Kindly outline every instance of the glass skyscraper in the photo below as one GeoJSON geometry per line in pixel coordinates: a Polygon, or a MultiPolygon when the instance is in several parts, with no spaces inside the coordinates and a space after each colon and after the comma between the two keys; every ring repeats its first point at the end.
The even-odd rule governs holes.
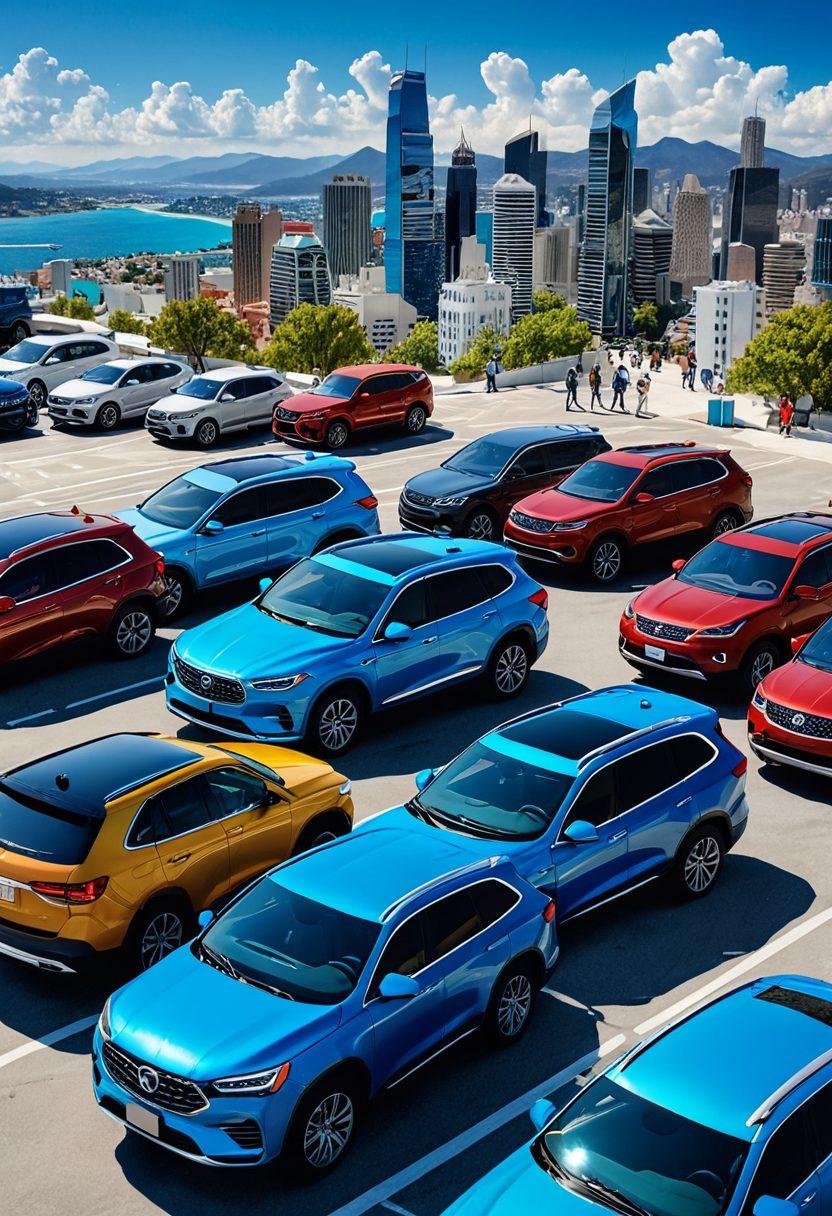
{"type": "Polygon", "coordinates": [[[779,170],[775,168],[739,166],[731,169],[728,190],[723,202],[723,216],[721,245],[720,278],[728,278],[728,249],[731,244],[742,243],[752,247],[755,253],[755,279],[758,284],[762,283],[763,258],[765,246],[778,241],[778,222],[779,170]]]}
{"type": "Polygon", "coordinates": [[[549,223],[549,216],[546,206],[546,190],[547,152],[539,147],[539,133],[531,129],[521,132],[506,143],[504,155],[504,173],[509,174],[516,174],[535,186],[536,196],[536,227],[546,227],[549,223]]]}
{"type": "Polygon", "coordinates": [[[474,151],[465,138],[463,130],[458,144],[452,153],[451,164],[447,176],[445,208],[445,281],[453,281],[459,273],[461,238],[475,234],[477,194],[477,172],[474,151]]]}
{"type": "Polygon", "coordinates": [[[832,217],[820,217],[817,224],[812,275],[812,284],[826,292],[832,292],[832,217]]]}
{"type": "Polygon", "coordinates": [[[633,223],[633,166],[637,145],[637,116],[634,106],[635,80],[631,80],[612,93],[596,108],[590,129],[585,228],[578,275],[578,313],[596,335],[607,338],[625,335],[629,327],[630,294],[629,283],[633,223]]]}

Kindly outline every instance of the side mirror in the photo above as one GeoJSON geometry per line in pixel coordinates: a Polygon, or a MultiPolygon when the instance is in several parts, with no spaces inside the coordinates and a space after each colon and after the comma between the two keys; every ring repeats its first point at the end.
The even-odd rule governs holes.
{"type": "Polygon", "coordinates": [[[261,594],[265,594],[270,589],[273,584],[273,580],[266,577],[264,577],[259,580],[259,590],[261,594]]]}
{"type": "Polygon", "coordinates": [[[401,643],[408,640],[412,635],[412,631],[411,627],[400,622],[392,621],[387,626],[384,631],[383,637],[388,641],[401,643]]]}
{"type": "Polygon", "coordinates": [[[226,402],[234,400],[234,395],[230,392],[225,392],[220,395],[219,399],[220,403],[226,402]]]}
{"type": "Polygon", "coordinates": [[[575,820],[567,827],[563,833],[563,839],[574,845],[582,845],[597,842],[599,838],[596,828],[587,821],[575,820]]]}
{"type": "Polygon", "coordinates": [[[366,391],[364,391],[359,394],[359,399],[364,400],[369,398],[371,394],[366,391]]]}
{"type": "Polygon", "coordinates": [[[634,503],[642,505],[648,504],[655,500],[652,494],[645,492],[638,492],[634,498],[634,503]]]}
{"type": "Polygon", "coordinates": [[[16,602],[13,598],[6,596],[0,596],[0,613],[6,613],[14,609],[16,602]]]}
{"type": "Polygon", "coordinates": [[[197,919],[198,929],[202,931],[208,928],[215,918],[214,913],[210,910],[207,909],[200,912],[197,919]]]}
{"type": "MultiPolygon", "coordinates": [[[[793,654],[797,654],[812,635],[811,632],[791,638],[791,650],[793,654]]],[[[0,604],[0,610],[2,610],[2,606],[0,604]]]]}
{"type": "Polygon", "coordinates": [[[798,1216],[798,1206],[789,1200],[784,1200],[768,1195],[762,1195],[756,1201],[753,1208],[753,1216],[798,1216]]]}
{"type": "Polygon", "coordinates": [[[57,356],[52,355],[47,357],[43,362],[43,366],[50,366],[58,364],[60,361],[57,356]]]}
{"type": "Polygon", "coordinates": [[[820,597],[820,590],[816,587],[805,585],[800,585],[794,588],[794,595],[798,600],[809,601],[817,601],[820,597]]]}
{"type": "Polygon", "coordinates": [[[220,520],[212,519],[203,524],[202,533],[209,535],[218,535],[224,531],[224,525],[220,520]]]}
{"type": "Polygon", "coordinates": [[[556,1113],[556,1106],[546,1099],[539,1099],[534,1102],[529,1111],[529,1116],[536,1131],[540,1132],[552,1118],[556,1113]]]}
{"type": "Polygon", "coordinates": [[[397,973],[389,973],[383,977],[379,986],[379,996],[385,1000],[413,998],[420,992],[420,985],[415,978],[397,973]]]}
{"type": "Polygon", "coordinates": [[[679,573],[684,567],[686,563],[685,559],[675,559],[672,563],[672,568],[675,573],[679,573]]]}
{"type": "Polygon", "coordinates": [[[417,789],[421,791],[425,789],[434,778],[436,774],[434,769],[430,768],[421,770],[415,775],[415,782],[417,789]]]}

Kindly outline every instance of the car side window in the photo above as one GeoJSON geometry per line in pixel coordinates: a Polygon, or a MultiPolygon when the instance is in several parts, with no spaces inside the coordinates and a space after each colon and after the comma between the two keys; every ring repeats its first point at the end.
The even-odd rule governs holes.
{"type": "Polygon", "coordinates": [[[508,471],[508,478],[535,476],[549,471],[550,465],[547,457],[550,445],[538,444],[520,453],[508,471]]]}
{"type": "Polygon", "coordinates": [[[110,354],[109,348],[100,342],[89,342],[82,344],[83,354],[79,357],[93,357],[102,354],[110,354]]]}
{"type": "Polygon", "coordinates": [[[476,910],[480,917],[484,929],[497,921],[516,905],[520,899],[520,893],[504,883],[493,879],[489,879],[471,886],[469,891],[476,910]]]}
{"type": "Polygon", "coordinates": [[[154,374],[155,370],[153,366],[145,364],[135,368],[129,373],[128,378],[135,378],[139,384],[146,384],[152,382],[155,378],[154,374]]]}
{"type": "Polygon", "coordinates": [[[208,800],[207,786],[203,775],[179,782],[159,795],[171,837],[177,836],[199,829],[214,821],[216,817],[208,800]]]}
{"type": "Polygon", "coordinates": [[[486,595],[480,580],[471,577],[471,570],[461,569],[433,576],[426,580],[428,589],[428,620],[438,620],[469,609],[486,601],[486,595]]]}
{"type": "Polygon", "coordinates": [[[562,825],[561,832],[571,823],[579,820],[588,822],[597,828],[618,814],[618,804],[614,765],[609,765],[590,777],[579,793],[574,803],[568,812],[562,825]]]}
{"type": "Polygon", "coordinates": [[[266,503],[262,488],[258,486],[236,493],[221,503],[212,516],[226,527],[245,524],[264,518],[266,513],[266,503]]]}
{"type": "Polygon", "coordinates": [[[381,953],[368,994],[370,1000],[378,994],[378,985],[387,974],[414,975],[427,965],[424,931],[425,913],[418,913],[412,916],[395,930],[381,953]]]}
{"type": "Polygon", "coordinates": [[[248,382],[248,396],[253,396],[266,393],[278,387],[277,383],[270,377],[265,376],[251,378],[248,382]]]}
{"type": "Polygon", "coordinates": [[[832,546],[827,546],[814,551],[805,557],[800,564],[794,581],[793,586],[805,585],[815,587],[821,587],[832,582],[832,546]]]}
{"type": "Polygon", "coordinates": [[[811,1131],[805,1105],[792,1113],[781,1126],[774,1131],[763,1149],[761,1158],[743,1203],[742,1216],[751,1216],[756,1200],[762,1195],[768,1195],[780,1199],[787,1199],[811,1174],[816,1166],[811,1149],[811,1131]]]}
{"type": "Polygon", "coordinates": [[[0,596],[8,597],[20,604],[53,591],[56,587],[54,568],[50,554],[40,554],[16,563],[0,577],[0,596]]]}
{"type": "Polygon", "coordinates": [[[428,961],[432,962],[438,960],[468,941],[481,931],[483,927],[482,921],[468,890],[455,892],[437,901],[426,910],[426,929],[428,961]]]}
{"type": "Polygon", "coordinates": [[[579,441],[561,441],[546,446],[545,450],[548,468],[556,472],[570,471],[576,468],[591,454],[591,450],[579,441]]]}
{"type": "Polygon", "coordinates": [[[385,617],[379,629],[379,636],[383,636],[384,631],[391,622],[397,622],[408,626],[413,629],[417,628],[425,624],[428,618],[427,611],[425,581],[421,579],[407,587],[399,593],[385,617]]]}
{"type": "Polygon", "coordinates": [[[832,1155],[832,1084],[827,1084],[807,1101],[804,1108],[808,1119],[812,1125],[814,1134],[814,1141],[817,1147],[815,1162],[818,1166],[832,1155]]]}
{"type": "Polygon", "coordinates": [[[128,554],[118,545],[109,539],[102,539],[57,547],[53,552],[56,584],[58,588],[67,587],[97,576],[122,565],[128,560],[128,554]]]}
{"type": "Polygon", "coordinates": [[[671,745],[676,771],[676,781],[684,780],[711,761],[716,753],[715,748],[702,737],[693,735],[685,735],[672,739],[671,745]]]}
{"type": "Polygon", "coordinates": [[[677,783],[678,778],[674,758],[672,741],[665,741],[639,750],[621,758],[616,764],[620,814],[626,812],[656,796],[677,783]]]}
{"type": "Polygon", "coordinates": [[[660,498],[670,494],[674,491],[672,468],[668,463],[647,472],[634,488],[635,493],[649,493],[655,498],[660,498]]]}
{"type": "Polygon", "coordinates": [[[217,817],[224,818],[264,804],[267,798],[268,790],[264,781],[255,775],[244,770],[235,768],[221,768],[212,770],[205,774],[206,785],[217,807],[217,817]]]}
{"type": "Polygon", "coordinates": [[[74,345],[65,344],[56,347],[49,351],[44,361],[46,365],[57,364],[67,362],[78,357],[76,352],[78,348],[74,345]]]}
{"type": "Polygon", "coordinates": [[[219,394],[220,399],[227,397],[236,400],[240,400],[249,395],[248,390],[248,381],[244,379],[235,382],[231,382],[224,385],[219,394]]]}
{"type": "Polygon", "coordinates": [[[380,394],[388,391],[390,377],[386,375],[378,375],[370,378],[361,386],[361,393],[367,393],[372,396],[380,394]]]}
{"type": "Polygon", "coordinates": [[[506,591],[512,584],[513,580],[512,574],[506,567],[495,564],[475,567],[475,572],[483,586],[484,590],[488,597],[494,598],[506,591]]]}
{"type": "Polygon", "coordinates": [[[163,840],[172,834],[166,821],[160,798],[156,796],[150,798],[145,801],[129,830],[126,840],[126,845],[131,848],[140,848],[163,840]]]}

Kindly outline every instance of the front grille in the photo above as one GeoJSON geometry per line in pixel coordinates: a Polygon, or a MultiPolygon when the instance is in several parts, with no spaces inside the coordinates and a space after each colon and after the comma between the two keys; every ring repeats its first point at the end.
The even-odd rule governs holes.
{"type": "Polygon", "coordinates": [[[298,411],[293,411],[281,406],[274,408],[273,417],[283,421],[297,421],[300,415],[298,411]]]}
{"type": "Polygon", "coordinates": [[[212,701],[227,704],[242,704],[246,699],[245,691],[241,682],[235,678],[221,675],[195,667],[183,661],[178,655],[174,655],[174,669],[179,683],[190,692],[212,701]]]}
{"type": "Polygon", "coordinates": [[[222,1123],[218,1126],[241,1148],[247,1150],[262,1150],[263,1142],[261,1130],[258,1124],[252,1118],[245,1121],[222,1123]]]}
{"type": "Polygon", "coordinates": [[[694,633],[694,629],[656,620],[636,613],[636,621],[637,627],[641,633],[649,637],[678,642],[684,642],[694,633]]]}
{"type": "Polygon", "coordinates": [[[405,502],[420,506],[431,506],[434,502],[434,497],[409,490],[403,491],[403,498],[405,502]]]}
{"type": "Polygon", "coordinates": [[[827,740],[832,739],[832,718],[823,717],[793,709],[768,700],[766,710],[766,715],[772,723],[793,733],[810,737],[827,740]]]}
{"type": "Polygon", "coordinates": [[[106,1041],[103,1048],[103,1059],[108,1071],[115,1081],[126,1090],[150,1104],[179,1115],[191,1115],[207,1108],[208,1102],[203,1092],[195,1083],[187,1079],[149,1065],[116,1047],[112,1042],[106,1041]],[[145,1076],[151,1089],[141,1085],[140,1076],[145,1076]],[[155,1080],[157,1087],[151,1088],[155,1080]]]}
{"type": "Polygon", "coordinates": [[[513,523],[529,531],[540,533],[549,533],[553,530],[554,524],[550,521],[527,515],[518,511],[512,511],[510,517],[513,523]]]}

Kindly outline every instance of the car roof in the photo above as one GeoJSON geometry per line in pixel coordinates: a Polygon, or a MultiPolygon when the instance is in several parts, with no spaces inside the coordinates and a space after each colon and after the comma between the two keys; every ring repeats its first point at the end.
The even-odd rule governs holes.
{"type": "Polygon", "coordinates": [[[698,445],[692,441],[685,442],[636,445],[624,447],[607,452],[593,458],[636,468],[645,468],[654,462],[705,456],[715,457],[728,455],[727,449],[710,446],[698,445]]]}
{"type": "Polygon", "coordinates": [[[424,370],[413,365],[386,363],[384,364],[367,364],[342,367],[334,369],[327,375],[347,375],[357,377],[363,377],[375,374],[380,374],[392,372],[412,372],[422,374],[424,370]]]}
{"type": "Polygon", "coordinates": [[[499,441],[507,446],[519,448],[531,443],[546,441],[563,441],[600,434],[598,427],[588,424],[548,424],[537,426],[515,427],[502,428],[498,431],[488,433],[480,438],[499,441]]]}
{"type": "Polygon", "coordinates": [[[232,379],[243,378],[249,378],[255,376],[270,375],[278,378],[278,373],[271,367],[254,367],[235,365],[234,366],[211,369],[197,374],[195,378],[206,379],[221,382],[232,379]]]}
{"type": "Polygon", "coordinates": [[[400,578],[417,569],[464,557],[480,556],[505,564],[507,552],[502,546],[475,540],[406,532],[365,537],[334,546],[321,559],[334,555],[342,560],[374,570],[388,578],[391,585],[400,578]]]}
{"type": "Polygon", "coordinates": [[[76,342],[82,340],[100,340],[115,347],[113,340],[105,334],[93,333],[81,331],[69,333],[53,334],[44,333],[30,335],[25,340],[47,346],[51,346],[76,342]]]}
{"type": "Polygon", "coordinates": [[[718,540],[743,548],[747,548],[793,559],[801,554],[829,540],[832,530],[832,515],[815,512],[794,512],[770,519],[760,520],[720,536],[718,540]]]}
{"type": "Polygon", "coordinates": [[[141,786],[201,760],[202,755],[183,744],[155,736],[123,733],[107,736],[54,753],[6,773],[1,780],[4,791],[22,795],[93,819],[103,819],[108,803],[141,786]]]}
{"type": "Polygon", "coordinates": [[[184,369],[182,362],[174,357],[154,356],[136,357],[126,357],[109,360],[103,366],[111,366],[126,370],[141,365],[161,363],[176,363],[184,369]]]}
{"type": "Polygon", "coordinates": [[[251,455],[231,456],[199,467],[238,483],[282,474],[315,473],[331,473],[351,471],[356,467],[352,462],[336,456],[328,455],[312,455],[311,459],[285,456],[276,454],[255,454],[251,455]]]}
{"type": "Polygon", "coordinates": [[[745,1140],[752,1140],[758,1125],[750,1121],[782,1087],[786,1087],[807,1067],[832,1049],[832,984],[800,976],[776,976],[763,978],[730,993],[661,1032],[654,1040],[638,1047],[610,1071],[612,1079],[642,1097],[704,1125],[745,1140]]]}
{"type": "Polygon", "coordinates": [[[0,521],[0,561],[5,559],[20,551],[48,540],[58,539],[96,527],[120,525],[120,521],[108,516],[96,516],[71,511],[67,512],[49,512],[15,517],[0,521]]]}

